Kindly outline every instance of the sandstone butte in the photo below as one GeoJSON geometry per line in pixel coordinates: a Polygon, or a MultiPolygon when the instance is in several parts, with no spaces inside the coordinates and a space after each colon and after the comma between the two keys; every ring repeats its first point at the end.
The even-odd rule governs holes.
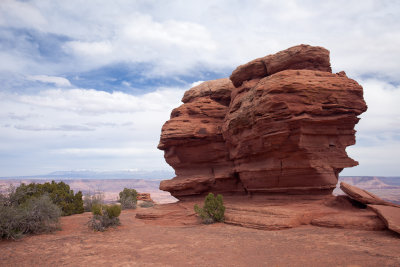
{"type": "Polygon", "coordinates": [[[169,192],[178,199],[214,192],[226,195],[239,194],[239,195],[273,193],[330,194],[336,186],[339,173],[346,167],[355,166],[359,163],[348,157],[346,147],[355,144],[355,125],[360,120],[357,116],[366,111],[367,107],[363,97],[363,89],[357,82],[347,77],[344,72],[332,74],[330,64],[329,51],[323,48],[306,45],[299,45],[269,56],[256,59],[235,69],[229,78],[208,81],[192,88],[185,93],[182,100],[184,104],[172,111],[170,120],[164,123],[158,148],[164,150],[166,162],[173,167],[176,174],[175,178],[161,182],[160,189],[169,192]]]}
{"type": "Polygon", "coordinates": [[[363,88],[354,80],[348,78],[344,72],[332,73],[330,64],[329,51],[324,48],[305,45],[298,45],[275,54],[253,60],[236,68],[229,78],[207,81],[186,91],[182,99],[183,104],[172,111],[170,119],[163,125],[158,148],[164,151],[164,156],[168,164],[174,168],[177,177],[160,182],[160,189],[169,192],[181,201],[175,204],[161,205],[136,214],[137,218],[152,221],[192,224],[198,223],[193,208],[194,203],[201,204],[205,195],[211,192],[223,195],[226,208],[225,223],[266,230],[286,229],[308,224],[317,226],[369,230],[382,230],[388,228],[400,234],[400,210],[399,206],[380,199],[371,193],[345,183],[340,186],[348,196],[333,196],[332,191],[336,188],[339,173],[345,168],[355,166],[359,163],[347,156],[346,147],[355,144],[355,126],[359,120],[358,116],[368,109],[363,97],[363,88]]]}

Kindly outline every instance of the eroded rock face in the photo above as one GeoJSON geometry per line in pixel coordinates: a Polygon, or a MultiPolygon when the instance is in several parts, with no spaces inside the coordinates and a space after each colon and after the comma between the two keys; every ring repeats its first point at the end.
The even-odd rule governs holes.
{"type": "Polygon", "coordinates": [[[237,68],[228,79],[222,79],[206,82],[187,91],[182,100],[184,104],[172,111],[171,119],[165,123],[162,130],[159,148],[165,151],[165,159],[175,169],[176,177],[161,183],[160,188],[181,199],[189,196],[205,194],[209,192],[229,194],[268,193],[314,193],[319,194],[330,193],[336,186],[338,175],[343,168],[359,164],[347,156],[345,148],[355,143],[354,126],[360,120],[356,117],[366,110],[362,87],[355,81],[348,78],[344,72],[332,75],[329,60],[329,51],[324,48],[300,45],[275,54],[254,60],[237,68]]]}
{"type": "Polygon", "coordinates": [[[184,196],[200,194],[207,192],[211,189],[215,192],[228,192],[243,191],[243,187],[237,182],[241,182],[234,175],[234,166],[229,157],[229,153],[222,135],[222,124],[229,107],[231,92],[234,88],[230,80],[225,78],[217,80],[205,82],[200,85],[193,88],[186,92],[182,100],[185,103],[172,111],[170,120],[165,123],[162,129],[160,141],[158,148],[165,151],[164,156],[167,162],[175,169],[176,177],[171,180],[162,181],[160,185],[161,190],[169,191],[172,195],[178,198],[184,196]]]}
{"type": "Polygon", "coordinates": [[[233,90],[234,98],[224,121],[223,134],[230,153],[230,158],[235,162],[235,170],[238,174],[243,184],[248,191],[262,192],[286,192],[290,191],[319,192],[325,191],[329,192],[336,187],[338,174],[343,168],[355,166],[359,164],[347,156],[345,148],[355,143],[354,127],[358,120],[357,115],[361,114],[366,108],[362,95],[362,88],[354,81],[345,76],[326,72],[306,70],[285,70],[261,79],[254,79],[233,90]]]}

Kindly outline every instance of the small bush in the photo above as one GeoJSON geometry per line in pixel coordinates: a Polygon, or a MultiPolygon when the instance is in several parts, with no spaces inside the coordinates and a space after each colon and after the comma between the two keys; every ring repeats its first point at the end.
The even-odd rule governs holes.
{"type": "Polygon", "coordinates": [[[108,205],[106,206],[105,207],[105,213],[110,217],[108,218],[118,217],[121,213],[121,206],[119,205],[108,205]]]}
{"type": "Polygon", "coordinates": [[[92,209],[93,217],[89,220],[88,225],[89,227],[95,231],[105,231],[108,227],[112,226],[114,227],[121,224],[120,223],[119,216],[121,212],[121,206],[119,205],[95,205],[92,209]]]}
{"type": "Polygon", "coordinates": [[[222,195],[218,194],[215,198],[213,193],[209,193],[206,197],[205,199],[204,206],[203,208],[198,207],[198,204],[194,205],[194,209],[197,214],[199,215],[203,222],[203,223],[208,224],[215,222],[221,222],[224,220],[224,216],[225,208],[223,204],[223,199],[222,195]]]}
{"type": "MultiPolygon", "coordinates": [[[[48,195],[42,195],[42,196],[30,198],[25,203],[18,205],[8,205],[11,201],[2,201],[0,204],[0,237],[6,239],[16,239],[21,237],[25,234],[34,234],[53,231],[59,228],[58,221],[61,214],[61,209],[51,201],[48,195]]],[[[8,198],[2,196],[3,200],[8,198]]]]}
{"type": "Polygon", "coordinates": [[[144,201],[140,203],[139,206],[143,208],[147,208],[155,206],[153,205],[155,204],[151,201],[144,201]]]}
{"type": "Polygon", "coordinates": [[[137,191],[134,189],[123,188],[125,189],[119,193],[119,197],[121,198],[117,201],[121,203],[122,210],[123,209],[135,209],[137,205],[137,191]]]}
{"type": "Polygon", "coordinates": [[[89,192],[85,194],[83,198],[83,202],[84,210],[87,211],[92,211],[92,207],[95,205],[103,205],[104,203],[104,193],[102,192],[95,192],[93,193],[89,192]]]}

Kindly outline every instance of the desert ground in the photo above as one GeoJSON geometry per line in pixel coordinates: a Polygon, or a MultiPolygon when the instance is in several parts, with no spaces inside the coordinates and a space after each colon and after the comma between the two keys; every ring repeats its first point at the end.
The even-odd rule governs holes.
{"type": "Polygon", "coordinates": [[[136,210],[124,210],[120,216],[121,226],[102,232],[93,232],[85,225],[91,215],[87,213],[60,218],[62,230],[53,233],[26,237],[17,241],[0,241],[0,266],[400,266],[400,236],[390,231],[369,231],[327,228],[312,226],[304,226],[286,230],[270,231],[251,229],[220,223],[209,225],[200,224],[195,220],[183,222],[177,221],[160,221],[142,220],[135,218],[136,213],[141,211],[141,207],[136,210]]]}

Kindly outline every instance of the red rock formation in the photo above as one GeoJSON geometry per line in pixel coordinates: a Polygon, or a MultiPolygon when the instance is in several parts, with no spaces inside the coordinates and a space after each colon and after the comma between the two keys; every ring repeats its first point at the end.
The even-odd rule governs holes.
{"type": "Polygon", "coordinates": [[[172,111],[171,119],[163,125],[159,148],[164,150],[166,160],[175,170],[177,175],[174,179],[161,182],[160,189],[168,191],[177,198],[210,192],[219,193],[268,193],[272,192],[299,193],[329,193],[335,188],[339,172],[344,168],[359,164],[347,156],[345,148],[355,143],[354,127],[358,120],[357,116],[366,110],[362,88],[357,82],[348,78],[344,72],[332,75],[329,60],[329,51],[323,48],[300,45],[275,54],[254,60],[237,68],[229,78],[206,82],[187,91],[182,100],[185,104],[172,111]]]}
{"type": "Polygon", "coordinates": [[[154,202],[151,197],[150,193],[138,193],[137,196],[137,200],[152,202],[154,202]]]}

